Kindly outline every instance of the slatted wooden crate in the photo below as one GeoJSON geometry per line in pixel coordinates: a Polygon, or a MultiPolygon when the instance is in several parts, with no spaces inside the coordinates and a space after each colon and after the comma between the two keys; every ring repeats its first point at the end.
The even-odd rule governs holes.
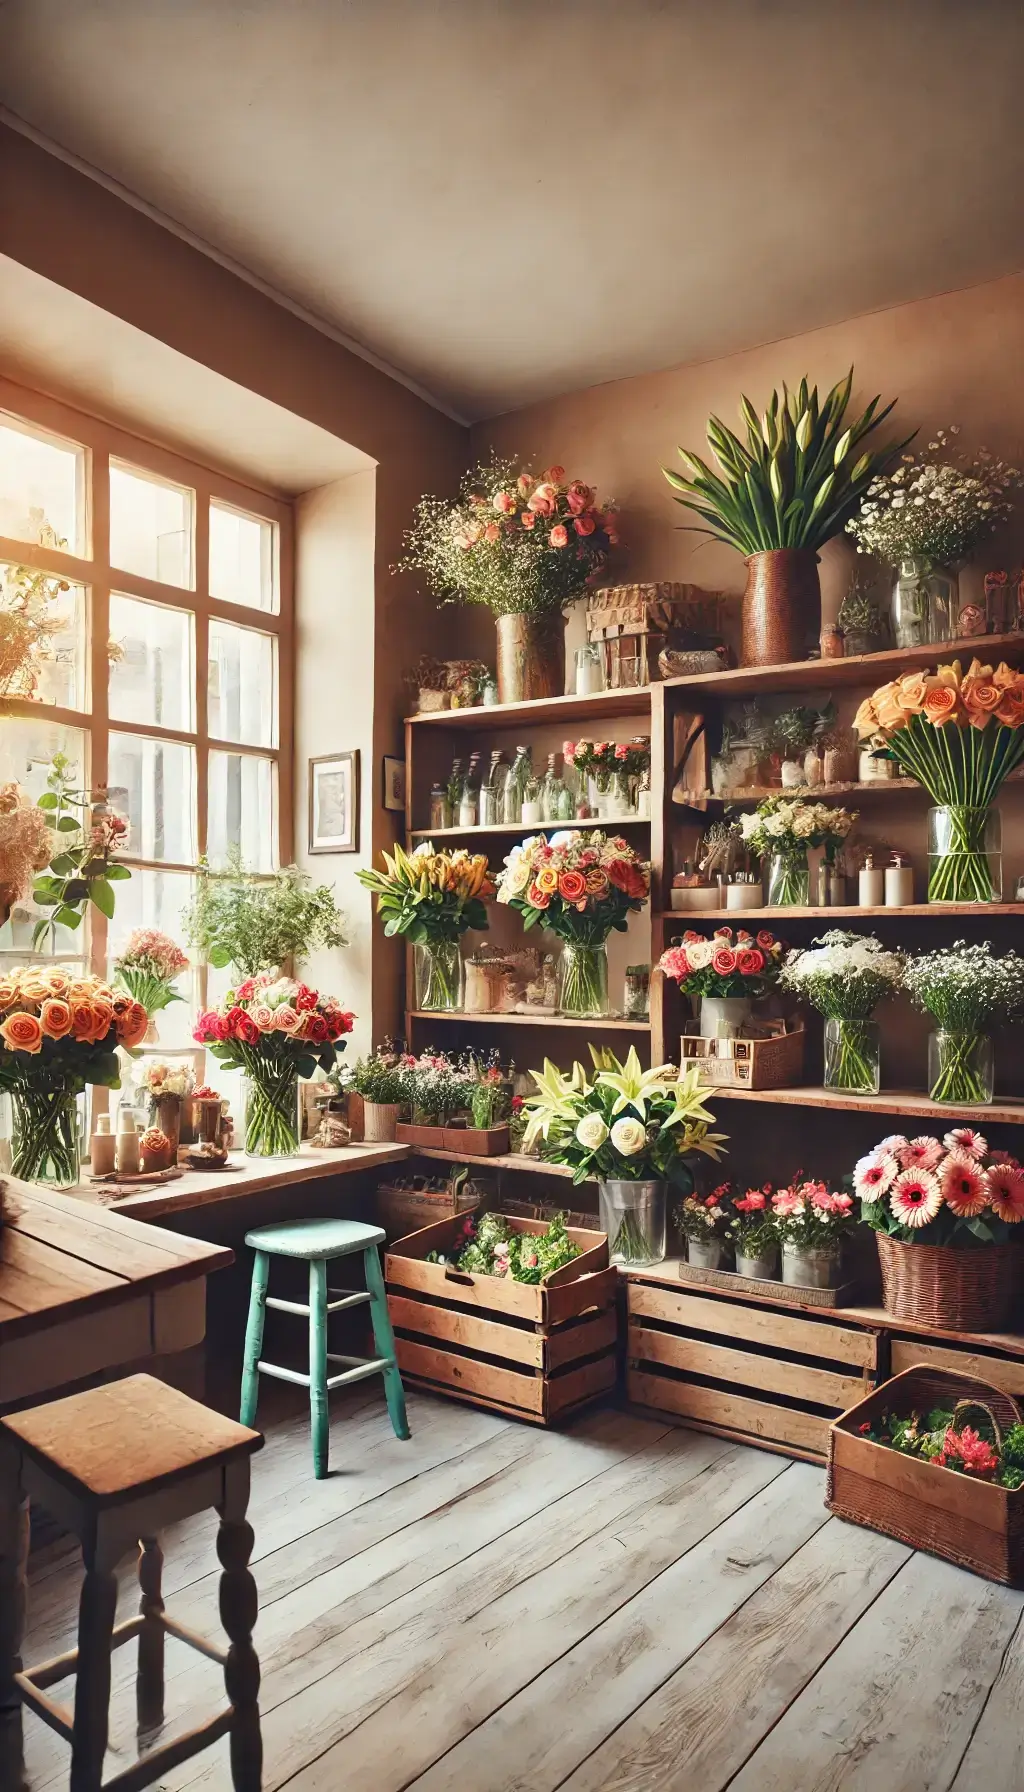
{"type": "MultiPolygon", "coordinates": [[[[544,1425],[560,1422],[587,1402],[612,1389],[616,1381],[617,1313],[617,1271],[609,1266],[607,1240],[604,1233],[569,1227],[569,1234],[583,1254],[537,1286],[464,1273],[425,1260],[429,1252],[452,1250],[462,1220],[443,1220],[397,1242],[386,1254],[384,1275],[402,1375],[413,1384],[544,1425]]],[[[542,1221],[509,1218],[514,1231],[538,1234],[546,1229],[542,1221]]]]}
{"type": "Polygon", "coordinates": [[[830,1420],[872,1389],[878,1367],[879,1337],[875,1331],[801,1309],[776,1310],[772,1306],[655,1281],[627,1273],[628,1329],[626,1391],[630,1401],[655,1411],[673,1414],[690,1426],[821,1463],[826,1459],[830,1420]]]}
{"type": "Polygon", "coordinates": [[[1020,1401],[1024,1400],[1024,1360],[1020,1353],[1024,1339],[1016,1339],[1016,1349],[1012,1354],[997,1348],[995,1334],[983,1344],[974,1334],[969,1342],[960,1343],[945,1339],[933,1340],[893,1332],[890,1344],[891,1372],[893,1376],[920,1365],[935,1370],[950,1369],[992,1384],[1020,1401]]]}

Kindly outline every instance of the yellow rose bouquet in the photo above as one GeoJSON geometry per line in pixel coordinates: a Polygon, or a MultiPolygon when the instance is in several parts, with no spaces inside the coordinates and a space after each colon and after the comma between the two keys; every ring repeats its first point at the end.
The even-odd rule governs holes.
{"type": "Polygon", "coordinates": [[[149,1023],[146,1009],[127,992],[113,990],[98,978],[77,976],[61,967],[30,966],[0,979],[0,1088],[11,1094],[14,1112],[12,1171],[16,1177],[68,1187],[79,1181],[77,1098],[88,1083],[117,1089],[120,1085],[118,1046],[131,1050],[141,1043],[149,1023]]]}
{"type": "Polygon", "coordinates": [[[898,760],[927,791],[936,805],[929,814],[929,902],[997,902],[1001,895],[999,816],[993,805],[1003,782],[1024,760],[1024,675],[1002,663],[995,669],[974,659],[965,674],[958,659],[931,672],[910,672],[880,688],[862,703],[854,721],[861,739],[883,738],[882,756],[898,760]]]}

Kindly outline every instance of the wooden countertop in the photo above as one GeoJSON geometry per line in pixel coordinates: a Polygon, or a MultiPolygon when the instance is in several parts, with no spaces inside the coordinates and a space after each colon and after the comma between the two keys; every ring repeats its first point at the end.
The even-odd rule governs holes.
{"type": "Polygon", "coordinates": [[[242,1198],[255,1193],[282,1188],[323,1178],[351,1175],[388,1163],[405,1161],[412,1154],[406,1145],[359,1143],[331,1149],[303,1145],[296,1156],[286,1159],[262,1160],[250,1158],[240,1151],[230,1154],[230,1168],[220,1171],[185,1171],[179,1180],[139,1187],[112,1201],[113,1185],[84,1183],[71,1192],[75,1196],[110,1211],[141,1220],[157,1220],[242,1198]]]}

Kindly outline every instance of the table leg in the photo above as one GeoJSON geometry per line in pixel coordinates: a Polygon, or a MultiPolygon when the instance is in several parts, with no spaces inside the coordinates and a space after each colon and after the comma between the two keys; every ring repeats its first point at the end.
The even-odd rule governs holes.
{"type": "Polygon", "coordinates": [[[27,1570],[29,1547],[29,1504],[22,1490],[19,1455],[9,1442],[0,1439],[0,1785],[16,1789],[23,1784],[21,1701],[12,1676],[22,1668],[21,1654],[26,1618],[27,1570]]]}
{"type": "Polygon", "coordinates": [[[231,1642],[225,1667],[226,1692],[234,1711],[230,1740],[232,1783],[237,1792],[260,1792],[263,1754],[258,1700],[261,1670],[251,1637],[258,1613],[257,1587],[249,1566],[255,1535],[245,1519],[249,1494],[249,1458],[226,1466],[224,1499],[220,1511],[217,1552],[223,1570],[220,1583],[220,1618],[231,1642]]]}

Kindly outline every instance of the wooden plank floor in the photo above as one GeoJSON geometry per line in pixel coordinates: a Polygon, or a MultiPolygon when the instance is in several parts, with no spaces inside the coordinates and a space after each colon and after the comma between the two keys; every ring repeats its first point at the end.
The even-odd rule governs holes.
{"type": "MultiPolygon", "coordinates": [[[[821,1470],[611,1408],[592,1413],[557,1435],[424,1395],[411,1396],[412,1442],[393,1439],[381,1396],[363,1391],[332,1405],[332,1477],[312,1480],[305,1410],[279,1406],[253,1471],[266,1788],[313,1792],[713,1792],[731,1785],[738,1792],[1016,1792],[1024,1783],[1024,1598],[828,1516],[821,1470]]],[[[211,1518],[166,1534],[169,1608],[184,1621],[215,1635],[217,1571],[211,1518]]],[[[28,1659],[40,1660],[71,1642],[80,1575],[73,1552],[60,1544],[34,1558],[28,1659]]],[[[171,1644],[168,1653],[168,1733],[188,1727],[221,1702],[217,1668],[171,1644]]],[[[67,1787],[67,1750],[32,1717],[26,1717],[26,1760],[32,1792],[67,1787]]],[[[131,1648],[116,1654],[110,1777],[135,1755],[131,1648]]],[[[159,1781],[165,1791],[230,1788],[226,1742],[159,1781]]],[[[136,1609],[131,1563],[124,1564],[119,1616],[136,1609]]]]}

